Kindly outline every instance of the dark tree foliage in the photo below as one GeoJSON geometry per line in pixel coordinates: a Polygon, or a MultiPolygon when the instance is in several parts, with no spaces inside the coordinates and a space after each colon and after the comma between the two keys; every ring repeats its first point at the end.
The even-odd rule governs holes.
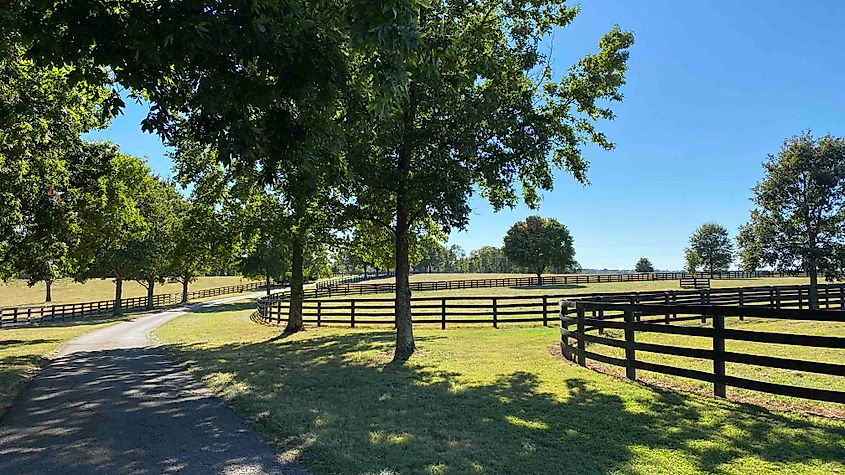
{"type": "Polygon", "coordinates": [[[822,275],[829,280],[841,279],[845,273],[845,138],[826,135],[815,139],[809,131],[804,134],[787,139],[778,153],[770,156],[764,164],[765,176],[754,188],[754,201],[757,207],[752,213],[751,219],[741,232],[741,256],[750,256],[780,270],[805,270],[810,278],[810,303],[813,308],[818,308],[817,278],[822,275]]]}
{"type": "Polygon", "coordinates": [[[526,220],[515,223],[508,231],[504,239],[503,253],[509,261],[532,271],[539,279],[545,270],[550,267],[571,271],[577,267],[572,237],[569,231],[565,226],[554,219],[548,219],[537,216],[529,216],[526,220]]]}
{"type": "Polygon", "coordinates": [[[654,266],[648,258],[642,257],[637,262],[635,266],[635,271],[637,272],[650,273],[655,271],[654,266]]]}
{"type": "Polygon", "coordinates": [[[705,223],[697,229],[689,239],[689,246],[687,250],[687,266],[693,273],[698,265],[702,265],[705,270],[710,273],[727,270],[733,260],[733,245],[726,228],[716,223],[705,223]]]}

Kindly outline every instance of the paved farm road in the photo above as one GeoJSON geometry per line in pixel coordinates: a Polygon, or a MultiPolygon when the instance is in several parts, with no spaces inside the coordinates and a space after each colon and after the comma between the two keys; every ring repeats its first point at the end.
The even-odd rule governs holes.
{"type": "Polygon", "coordinates": [[[244,298],[239,296],[153,314],[89,333],[65,345],[54,360],[39,374],[0,422],[0,474],[156,474],[169,473],[192,474],[272,474],[307,473],[297,466],[278,462],[273,449],[241,418],[211,394],[189,373],[169,360],[147,337],[152,329],[196,307],[225,303],[244,298]]]}

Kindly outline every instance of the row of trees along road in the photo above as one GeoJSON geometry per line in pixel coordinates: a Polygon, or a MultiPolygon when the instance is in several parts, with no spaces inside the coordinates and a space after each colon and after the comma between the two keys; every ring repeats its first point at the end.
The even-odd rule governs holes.
{"type": "MultiPolygon", "coordinates": [[[[579,9],[556,1],[481,3],[446,0],[438,2],[407,1],[383,3],[363,1],[293,3],[278,2],[225,6],[215,2],[128,2],[115,9],[112,4],[68,0],[45,6],[17,0],[4,3],[0,29],[23,34],[19,41],[39,65],[70,65],[77,83],[115,89],[116,84],[142,95],[153,106],[142,128],[155,132],[174,149],[179,181],[188,184],[217,173],[225,185],[219,192],[244,204],[266,195],[278,200],[288,220],[292,292],[288,331],[301,330],[302,254],[308,240],[331,240],[361,226],[380,226],[392,240],[396,285],[396,360],[406,360],[414,351],[408,278],[411,247],[416,235],[434,229],[443,233],[467,225],[469,198],[476,189],[497,209],[515,205],[520,197],[532,207],[539,203],[539,191],[552,189],[554,169],[565,168],[578,182],[586,182],[587,163],[581,150],[589,142],[610,150],[613,145],[595,125],[614,116],[608,105],[620,99],[633,34],[614,28],[600,38],[598,52],[586,55],[565,71],[554,71],[547,51],[550,34],[574,21],[579,9]]],[[[107,109],[120,109],[123,101],[114,93],[103,102],[107,109]]]]}

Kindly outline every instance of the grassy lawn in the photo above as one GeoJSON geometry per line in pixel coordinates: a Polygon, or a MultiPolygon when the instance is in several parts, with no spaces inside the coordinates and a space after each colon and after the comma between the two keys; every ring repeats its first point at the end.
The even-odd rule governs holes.
{"type": "Polygon", "coordinates": [[[419,352],[406,367],[389,366],[394,335],[386,330],[315,329],[273,342],[280,329],[253,323],[249,318],[253,303],[185,315],[156,330],[156,335],[168,344],[169,351],[195,369],[209,387],[249,419],[288,457],[297,458],[314,473],[795,473],[845,473],[845,425],[843,421],[769,411],[757,407],[646,387],[567,363],[555,354],[558,329],[541,327],[461,328],[446,331],[417,329],[419,352]]]}
{"type": "MultiPolygon", "coordinates": [[[[82,283],[75,282],[71,279],[62,279],[53,283],[53,303],[67,303],[109,300],[114,298],[114,282],[110,279],[92,279],[82,283]]],[[[0,283],[0,307],[35,305],[43,305],[45,296],[44,284],[40,283],[32,287],[28,286],[25,281],[17,280],[6,283],[0,283]]],[[[252,281],[239,276],[209,276],[199,278],[190,284],[189,290],[196,290],[248,283],[252,281]]],[[[135,282],[123,282],[123,298],[146,296],[146,288],[135,282]]],[[[158,294],[173,293],[181,293],[182,287],[180,283],[157,284],[155,292],[158,294]]]]}
{"type": "Polygon", "coordinates": [[[95,320],[97,321],[76,322],[71,324],[40,327],[26,327],[0,330],[0,416],[6,411],[29,378],[48,361],[47,357],[62,343],[85,333],[113,324],[117,320],[95,320]]]}
{"type": "MultiPolygon", "coordinates": [[[[419,273],[413,274],[409,277],[410,282],[430,282],[460,280],[491,279],[529,277],[536,277],[536,274],[502,273],[419,273]]],[[[395,281],[394,277],[386,277],[382,278],[368,280],[364,283],[391,283],[395,281]]],[[[569,274],[544,274],[544,277],[559,275],[571,275],[569,274]]]]}

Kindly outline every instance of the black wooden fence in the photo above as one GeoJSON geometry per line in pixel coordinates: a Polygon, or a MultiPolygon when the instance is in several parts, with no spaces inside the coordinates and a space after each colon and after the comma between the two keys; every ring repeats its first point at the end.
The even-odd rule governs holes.
{"type": "MultiPolygon", "coordinates": [[[[76,319],[110,315],[115,314],[115,300],[104,300],[92,302],[70,303],[37,306],[0,308],[0,327],[14,326],[76,319]]],[[[188,295],[189,300],[258,290],[267,288],[263,282],[253,282],[245,284],[220,287],[191,291],[188,295]]],[[[128,312],[148,309],[148,296],[141,296],[121,299],[121,311],[128,312]]],[[[153,308],[179,304],[182,300],[182,293],[158,294],[153,296],[153,308]]]]}
{"type": "MultiPolygon", "coordinates": [[[[535,277],[514,277],[410,282],[411,291],[436,291],[501,287],[518,287],[568,285],[599,283],[637,282],[679,280],[683,278],[694,277],[700,279],[744,279],[764,277],[776,277],[799,276],[803,274],[762,271],[748,272],[736,271],[724,271],[726,272],[689,274],[685,272],[609,274],[582,274],[535,277]]],[[[375,293],[395,293],[395,283],[390,282],[359,284],[338,280],[318,284],[317,288],[319,295],[328,295],[329,290],[333,295],[361,295],[375,293]]]]}
{"type": "Polygon", "coordinates": [[[637,380],[637,369],[713,383],[714,395],[725,398],[727,386],[800,398],[845,403],[845,391],[804,387],[750,379],[725,373],[726,362],[845,377],[845,364],[803,360],[726,351],[724,341],[729,340],[784,345],[799,345],[804,347],[845,349],[845,338],[840,337],[768,332],[725,328],[725,318],[753,318],[799,320],[826,322],[845,322],[845,285],[825,285],[821,290],[823,310],[806,310],[806,288],[776,288],[766,297],[765,291],[742,289],[733,295],[723,294],[718,297],[693,303],[686,299],[669,299],[671,303],[641,303],[633,297],[626,303],[613,302],[607,299],[572,300],[561,302],[561,349],[564,357],[583,366],[590,360],[625,368],[627,378],[637,380]],[[644,361],[639,352],[653,353],[708,360],[712,362],[712,372],[644,361]],[[712,340],[712,349],[690,348],[674,344],[657,344],[638,341],[637,335],[651,333],[677,335],[679,344],[687,337],[704,337],[712,340]],[[678,325],[684,320],[710,319],[712,327],[678,325]],[[598,348],[624,349],[624,359],[600,353],[598,348]],[[605,329],[618,329],[624,332],[623,340],[602,336],[605,329]]]}
{"type": "MultiPolygon", "coordinates": [[[[448,324],[486,324],[496,327],[501,323],[518,323],[541,322],[545,324],[559,320],[558,302],[562,299],[571,299],[627,304],[726,305],[754,305],[778,308],[783,306],[805,308],[808,300],[809,286],[763,286],[738,288],[616,293],[567,294],[528,296],[479,296],[411,297],[414,324],[439,324],[443,329],[448,324]]],[[[394,324],[394,298],[345,298],[327,300],[307,299],[303,302],[303,318],[305,322],[319,325],[340,325],[353,327],[370,324],[394,324]]],[[[256,316],[262,321],[268,323],[286,323],[290,301],[275,294],[258,299],[256,316]]],[[[819,299],[823,308],[842,308],[845,301],[845,284],[827,284],[819,286],[819,299]]]]}

